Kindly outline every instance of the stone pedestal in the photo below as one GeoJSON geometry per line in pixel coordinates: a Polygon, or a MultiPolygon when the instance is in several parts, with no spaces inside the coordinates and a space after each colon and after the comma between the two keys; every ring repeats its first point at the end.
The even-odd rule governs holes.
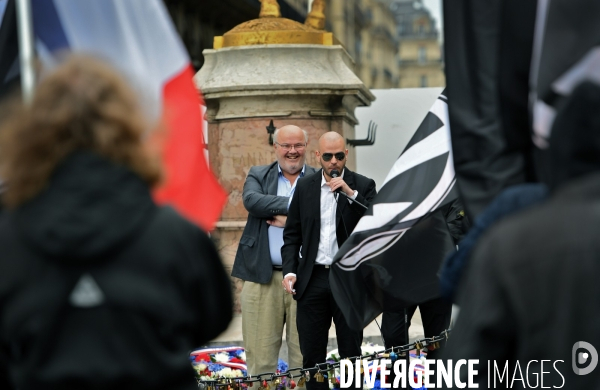
{"type": "MultiPolygon", "coordinates": [[[[242,193],[244,181],[251,166],[269,164],[276,159],[266,128],[272,118],[277,128],[290,124],[297,125],[308,132],[309,140],[306,153],[308,165],[320,167],[314,152],[318,149],[318,139],[324,132],[335,131],[348,139],[354,139],[354,126],[358,123],[353,113],[356,107],[370,104],[375,98],[354,73],[352,60],[342,46],[336,45],[329,46],[308,44],[273,44],[222,48],[218,50],[204,50],[205,64],[195,77],[196,84],[203,94],[207,106],[206,119],[208,123],[208,144],[211,167],[230,196],[213,236],[216,241],[226,267],[231,269],[239,240],[248,214],[242,203],[242,193]]],[[[356,167],[354,150],[350,147],[347,165],[352,171],[356,167]]],[[[240,310],[238,302],[236,298],[236,310],[240,310]]],[[[241,288],[241,283],[236,281],[237,288],[241,288]]]]}

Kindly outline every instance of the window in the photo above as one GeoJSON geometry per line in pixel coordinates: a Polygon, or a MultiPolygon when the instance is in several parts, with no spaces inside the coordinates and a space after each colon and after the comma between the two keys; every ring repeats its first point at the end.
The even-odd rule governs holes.
{"type": "Polygon", "coordinates": [[[355,35],[355,57],[358,63],[360,63],[362,58],[362,42],[361,35],[362,34],[358,33],[356,34],[355,35]]]}
{"type": "Polygon", "coordinates": [[[427,52],[426,47],[422,46],[421,45],[418,49],[418,62],[421,63],[425,63],[427,60],[427,52]]]}
{"type": "Polygon", "coordinates": [[[420,87],[426,87],[428,86],[428,82],[427,77],[426,75],[421,75],[420,80],[420,87]]]}

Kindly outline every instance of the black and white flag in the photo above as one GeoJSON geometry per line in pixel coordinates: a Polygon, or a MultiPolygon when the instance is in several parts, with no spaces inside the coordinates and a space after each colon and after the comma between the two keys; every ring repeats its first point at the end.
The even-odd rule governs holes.
{"type": "Polygon", "coordinates": [[[436,211],[456,198],[455,177],[449,131],[447,98],[442,92],[392,168],[377,196],[348,239],[336,254],[330,276],[330,285],[335,298],[350,326],[356,329],[362,329],[384,310],[388,310],[410,304],[420,303],[439,296],[437,272],[444,256],[453,249],[453,242],[446,225],[444,215],[436,211]]]}

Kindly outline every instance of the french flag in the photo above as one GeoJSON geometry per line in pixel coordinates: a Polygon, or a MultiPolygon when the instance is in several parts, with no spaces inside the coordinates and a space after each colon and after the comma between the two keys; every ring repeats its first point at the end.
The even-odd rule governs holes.
{"type": "Polygon", "coordinates": [[[107,61],[120,70],[138,93],[150,119],[157,121],[162,119],[167,125],[168,130],[164,146],[163,159],[166,177],[164,184],[154,192],[155,201],[160,204],[169,203],[181,213],[207,231],[213,230],[228,197],[209,168],[204,153],[205,143],[203,137],[202,99],[192,82],[194,73],[188,55],[161,0],[111,0],[93,1],[71,0],[32,0],[33,23],[38,55],[45,65],[52,65],[61,52],[70,51],[89,54],[107,61]]]}

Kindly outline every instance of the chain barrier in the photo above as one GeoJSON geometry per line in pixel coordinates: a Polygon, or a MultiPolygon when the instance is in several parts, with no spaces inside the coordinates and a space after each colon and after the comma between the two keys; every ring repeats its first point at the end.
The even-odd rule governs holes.
{"type": "MultiPolygon", "coordinates": [[[[296,387],[304,387],[305,382],[311,380],[311,371],[316,371],[313,377],[317,382],[324,382],[328,377],[327,373],[334,370],[340,366],[340,361],[332,363],[328,362],[322,363],[317,363],[313,368],[302,368],[304,367],[291,368],[284,372],[278,373],[264,373],[250,376],[227,378],[223,377],[206,380],[197,379],[198,387],[203,390],[218,390],[225,387],[229,390],[235,390],[242,389],[244,384],[249,388],[253,387],[253,383],[259,383],[259,389],[266,390],[276,389],[281,386],[283,378],[290,380],[284,382],[286,388],[293,389],[296,387]],[[300,378],[297,384],[293,381],[296,376],[300,378]],[[294,375],[295,371],[298,375],[294,375]]],[[[388,358],[393,362],[400,357],[407,357],[410,350],[416,349],[418,357],[420,355],[420,351],[426,349],[430,351],[440,348],[440,342],[448,340],[451,330],[447,329],[437,336],[417,340],[413,343],[402,346],[389,348],[382,351],[371,354],[340,359],[354,362],[358,360],[370,360],[374,358],[388,358]]],[[[333,374],[330,378],[333,384],[334,378],[333,374]]]]}

